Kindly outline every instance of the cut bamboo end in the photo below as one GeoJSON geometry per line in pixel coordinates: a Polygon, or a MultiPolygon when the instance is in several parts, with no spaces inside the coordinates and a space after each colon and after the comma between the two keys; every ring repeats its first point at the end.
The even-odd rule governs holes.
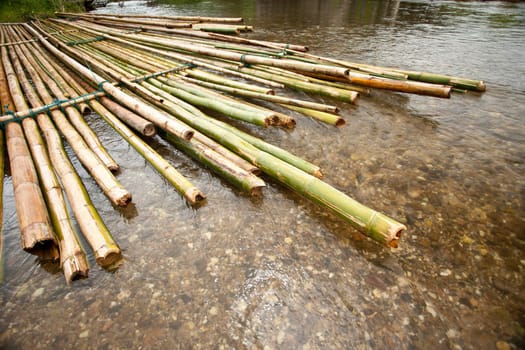
{"type": "Polygon", "coordinates": [[[110,247],[104,244],[104,245],[100,247],[94,252],[95,254],[97,264],[105,268],[109,268],[117,264],[122,258],[121,250],[118,246],[114,245],[110,247]]]}
{"type": "Polygon", "coordinates": [[[380,242],[384,243],[388,246],[394,248],[398,248],[398,242],[401,237],[402,233],[407,229],[406,226],[391,218],[379,212],[374,211],[370,216],[368,223],[365,228],[364,232],[372,238],[380,242]]]}
{"type": "Polygon", "coordinates": [[[130,192],[120,187],[115,187],[108,192],[108,196],[112,202],[116,205],[120,207],[124,207],[128,205],[132,200],[132,196],[130,192]]]}
{"type": "Polygon", "coordinates": [[[478,91],[483,92],[487,91],[486,90],[486,85],[484,81],[479,81],[477,85],[477,87],[478,91]]]}
{"type": "Polygon", "coordinates": [[[206,197],[200,190],[195,187],[190,187],[184,194],[184,196],[190,205],[197,205],[201,204],[205,201],[206,197]]]}
{"type": "Polygon", "coordinates": [[[89,267],[85,258],[85,255],[81,252],[76,252],[78,253],[65,257],[61,257],[62,262],[61,263],[64,275],[66,279],[68,286],[72,281],[86,278],[88,277],[89,267]]]}
{"type": "Polygon", "coordinates": [[[42,223],[42,224],[35,223],[25,228],[24,232],[24,236],[22,238],[22,244],[23,250],[38,257],[43,260],[50,260],[54,261],[58,260],[60,256],[58,247],[55,239],[50,237],[44,238],[39,237],[42,233],[47,231],[47,225],[42,223]]]}
{"type": "Polygon", "coordinates": [[[406,228],[403,224],[403,226],[396,229],[391,232],[388,233],[389,237],[386,242],[387,246],[388,246],[392,248],[396,248],[398,247],[399,239],[400,239],[402,234],[406,229],[406,228]]]}
{"type": "Polygon", "coordinates": [[[155,136],[157,132],[156,127],[152,124],[148,124],[146,125],[145,125],[141,132],[144,136],[151,137],[155,136]]]}
{"type": "Polygon", "coordinates": [[[191,139],[194,135],[194,131],[192,130],[186,129],[188,130],[185,130],[182,134],[182,138],[186,141],[192,140],[191,139]]]}
{"type": "Polygon", "coordinates": [[[346,125],[346,121],[342,118],[338,118],[335,123],[334,125],[338,128],[341,128],[345,126],[346,125]]]}

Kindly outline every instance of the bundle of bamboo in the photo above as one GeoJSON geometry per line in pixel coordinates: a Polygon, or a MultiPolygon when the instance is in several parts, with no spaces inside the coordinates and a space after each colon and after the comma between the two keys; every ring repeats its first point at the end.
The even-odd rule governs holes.
{"type": "Polygon", "coordinates": [[[322,172],[319,167],[213,117],[208,112],[254,125],[293,128],[296,124],[295,118],[282,112],[288,110],[295,115],[305,115],[338,127],[345,125],[336,106],[280,95],[287,87],[355,104],[359,95],[375,88],[447,98],[454,89],[485,90],[481,81],[353,63],[309,54],[305,46],[255,40],[207,32],[211,30],[219,32],[251,30],[240,18],[166,17],[78,14],[60,13],[61,17],[73,18],[77,21],[52,20],[35,22],[30,25],[1,25],[0,30],[2,64],[0,68],[0,102],[11,109],[1,111],[0,122],[5,129],[23,245],[25,249],[44,258],[60,258],[67,282],[87,276],[89,266],[66,209],[66,196],[81,231],[93,250],[98,264],[107,267],[120,260],[121,252],[93,205],[62,145],[61,133],[113,205],[127,205],[132,197],[118,182],[111,171],[118,171],[118,166],[83,119],[81,112],[94,111],[112,127],[158,171],[192,205],[201,204],[206,197],[134,132],[152,138],[158,132],[175,146],[241,190],[253,195],[261,195],[265,182],[257,176],[262,172],[322,206],[330,209],[371,238],[392,247],[396,246],[406,226],[359,203],[321,180],[322,172]],[[31,211],[25,204],[31,198],[31,211]]]}

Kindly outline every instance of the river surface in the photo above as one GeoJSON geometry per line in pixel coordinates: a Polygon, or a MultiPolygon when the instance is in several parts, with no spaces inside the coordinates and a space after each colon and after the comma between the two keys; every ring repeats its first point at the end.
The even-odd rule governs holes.
{"type": "Polygon", "coordinates": [[[157,137],[154,147],[207,195],[207,204],[194,210],[106,124],[93,115],[87,119],[123,169],[117,177],[133,194],[133,205],[125,210],[114,209],[81,166],[77,166],[94,202],[126,256],[120,268],[110,273],[97,266],[90,252],[90,277],[67,286],[58,267],[43,264],[21,250],[10,176],[4,178],[4,279],[0,287],[0,349],[191,349],[525,349],[525,3],[494,2],[406,1],[357,1],[227,0],[223,1],[166,1],[152,5],[142,2],[113,3],[96,11],[102,13],[143,13],[170,15],[241,16],[256,30],[247,37],[307,45],[314,54],[373,64],[429,71],[485,80],[487,93],[454,94],[450,100],[378,91],[362,98],[358,107],[315,96],[309,98],[338,105],[348,125],[340,130],[294,114],[299,122],[293,131],[247,128],[263,138],[323,167],[326,181],[363,203],[405,223],[408,228],[397,249],[388,249],[363,237],[343,221],[269,179],[262,198],[255,199],[240,193],[157,137]]]}

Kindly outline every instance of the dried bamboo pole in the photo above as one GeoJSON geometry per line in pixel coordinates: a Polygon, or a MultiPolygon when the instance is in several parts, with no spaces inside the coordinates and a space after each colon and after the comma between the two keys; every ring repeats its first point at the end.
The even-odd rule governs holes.
{"type": "MultiPolygon", "coordinates": [[[[87,124],[77,109],[71,106],[67,106],[64,108],[69,120],[87,146],[102,162],[110,171],[115,172],[119,171],[119,166],[102,144],[99,139],[93,131],[87,124]]],[[[46,61],[45,57],[40,56],[38,52],[34,51],[29,51],[25,44],[20,47],[25,58],[31,63],[42,79],[46,81],[47,86],[57,99],[62,100],[69,98],[64,93],[64,89],[55,82],[59,77],[54,70],[42,70],[42,62],[46,61]]],[[[78,139],[72,128],[67,128],[71,131],[70,135],[76,139],[78,139]]],[[[71,146],[75,149],[74,145],[71,146]]]]}
{"type": "MultiPolygon", "coordinates": [[[[97,183],[104,193],[113,204],[119,206],[127,206],[131,201],[131,195],[118,181],[111,172],[98,157],[86,144],[81,136],[69,122],[63,113],[57,110],[52,110],[51,115],[60,132],[64,135],[80,161],[86,168],[97,183]]],[[[40,98],[43,99],[45,103],[52,103],[53,98],[48,92],[34,60],[30,57],[26,57],[20,47],[15,48],[18,58],[12,56],[14,62],[20,60],[31,77],[33,83],[41,98],[36,96],[29,102],[35,106],[42,105],[40,98]]],[[[29,84],[25,90],[26,95],[31,88],[29,84]]],[[[50,86],[52,82],[48,80],[46,85],[50,86]]],[[[67,108],[66,113],[72,118],[67,108]]]]}
{"type": "MultiPolygon", "coordinates": [[[[5,156],[4,151],[5,143],[4,130],[0,130],[0,285],[3,281],[4,272],[3,249],[3,225],[1,224],[3,221],[3,200],[2,202],[3,194],[4,178],[5,156]]],[[[6,86],[5,78],[5,74],[3,70],[3,66],[4,65],[0,64],[0,113],[3,114],[3,103],[8,104],[11,99],[10,96],[5,96],[9,94],[7,90],[3,91],[6,86]]]]}
{"type": "MultiPolygon", "coordinates": [[[[61,67],[37,45],[34,45],[34,49],[38,51],[40,56],[43,57],[45,62],[49,64],[49,71],[52,71],[55,76],[64,78],[61,80],[65,83],[62,87],[71,95],[76,95],[80,94],[85,97],[79,97],[78,100],[85,99],[86,101],[95,98],[99,98],[102,103],[117,116],[128,125],[143,135],[149,137],[156,135],[156,129],[153,123],[148,121],[129,110],[121,106],[108,98],[104,97],[106,93],[99,91],[95,91],[91,93],[80,93],[82,90],[74,78],[61,67]]],[[[90,110],[91,108],[86,104],[86,109],[90,110]]],[[[58,106],[64,106],[62,103],[58,106]]],[[[74,99],[71,101],[75,101],[78,99],[74,99]]],[[[0,116],[0,123],[2,119],[0,116]]]]}
{"type": "Polygon", "coordinates": [[[347,122],[339,116],[334,114],[305,107],[291,105],[284,103],[280,105],[282,105],[283,107],[296,111],[300,113],[311,117],[317,120],[325,123],[339,128],[344,126],[347,122]]]}
{"type": "Polygon", "coordinates": [[[107,37],[112,41],[130,47],[159,56],[168,57],[184,63],[198,66],[214,70],[218,72],[238,77],[260,83],[264,85],[276,88],[284,88],[283,84],[239,72],[236,70],[226,69],[213,64],[208,63],[200,59],[196,59],[195,57],[184,55],[169,51],[162,50],[121,39],[117,37],[108,35],[107,37]]]}
{"type": "MultiPolygon", "coordinates": [[[[38,177],[22,127],[17,123],[7,123],[6,128],[6,138],[13,184],[15,200],[22,244],[24,250],[41,258],[55,260],[59,258],[58,248],[54,233],[40,186],[38,177]]],[[[14,100],[23,99],[23,95],[15,93],[20,89],[14,72],[9,63],[7,47],[1,47],[1,54],[3,67],[0,71],[2,75],[1,82],[2,101],[8,103],[11,109],[15,109],[14,100]]],[[[3,26],[0,26],[0,42],[4,42],[4,33],[3,26]]],[[[27,125],[32,122],[24,120],[21,125],[27,125]]]]}
{"type": "MultiPolygon", "coordinates": [[[[220,50],[194,44],[187,43],[175,40],[171,40],[154,37],[145,37],[140,35],[132,34],[112,33],[128,40],[136,40],[147,45],[159,45],[171,48],[208,56],[220,58],[247,64],[259,64],[307,72],[326,74],[332,76],[339,76],[348,77],[349,73],[348,69],[332,66],[316,64],[303,63],[285,59],[276,59],[250,55],[241,54],[224,50],[220,50]]],[[[85,26],[81,26],[73,23],[68,23],[68,25],[89,32],[95,33],[108,39],[107,34],[103,32],[94,31],[85,26]]],[[[64,21],[59,22],[64,24],[64,21]]]]}
{"type": "MultiPolygon", "coordinates": [[[[24,24],[26,29],[39,39],[42,44],[60,60],[88,80],[97,85],[116,100],[134,112],[149,120],[159,127],[163,128],[167,131],[183,139],[189,140],[193,134],[193,130],[182,124],[176,121],[168,114],[160,111],[135,98],[123,92],[100,76],[71,58],[51,45],[43,36],[28,25],[24,24]]],[[[67,46],[59,45],[63,50],[69,53],[67,46]]],[[[55,43],[59,43],[57,40],[55,43]]]]}
{"type": "MultiPolygon", "coordinates": [[[[62,145],[61,139],[52,122],[46,114],[38,114],[37,119],[46,139],[49,155],[53,161],[53,167],[40,178],[46,181],[51,181],[53,170],[59,175],[80,228],[94,251],[97,263],[105,267],[111,266],[120,259],[121,255],[120,249],[113,239],[103,222],[91,203],[86,191],[74,169],[62,145]]],[[[61,261],[68,282],[73,278],[87,276],[88,267],[87,262],[82,260],[83,252],[74,233],[63,228],[59,231],[64,237],[61,254],[61,261]]],[[[31,103],[36,104],[40,102],[29,82],[25,77],[21,66],[13,53],[13,61],[25,93],[31,103]]],[[[60,211],[55,209],[57,220],[62,225],[69,223],[69,217],[64,203],[65,213],[59,216],[60,211]]],[[[49,203],[57,203],[57,194],[49,200],[49,203]]],[[[38,79],[33,75],[33,82],[38,86],[38,79]]],[[[31,72],[31,67],[26,66],[26,71],[31,72]]],[[[58,184],[52,188],[60,189],[58,184]]],[[[34,123],[33,119],[26,119],[30,121],[34,123]]],[[[53,204],[60,208],[59,204],[53,204]]]]}
{"type": "MultiPolygon", "coordinates": [[[[243,18],[239,17],[214,17],[192,16],[162,16],[139,14],[99,14],[89,13],[87,14],[82,14],[81,16],[85,17],[100,18],[112,17],[123,18],[141,18],[166,20],[181,21],[211,22],[216,23],[238,23],[243,22],[243,18]]],[[[74,13],[56,12],[55,14],[60,17],[78,17],[80,14],[74,13]]]]}

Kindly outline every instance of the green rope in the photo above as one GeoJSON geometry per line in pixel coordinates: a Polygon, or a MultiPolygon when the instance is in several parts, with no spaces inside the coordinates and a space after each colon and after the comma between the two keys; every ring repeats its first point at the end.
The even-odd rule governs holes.
{"type": "MultiPolygon", "coordinates": [[[[39,114],[48,112],[57,107],[64,112],[62,105],[65,103],[73,101],[76,106],[77,101],[83,98],[89,97],[100,92],[104,92],[102,90],[98,90],[93,92],[84,94],[70,99],[54,99],[52,103],[36,108],[30,109],[26,115],[20,117],[16,115],[16,113],[8,109],[8,105],[3,106],[5,111],[4,115],[10,115],[13,117],[11,119],[4,121],[0,121],[0,129],[5,129],[5,125],[11,122],[15,122],[19,123],[26,118],[35,118],[39,114]]],[[[101,84],[108,81],[104,81],[99,84],[101,84]]]]}
{"type": "Polygon", "coordinates": [[[243,63],[243,66],[248,68],[248,67],[252,66],[247,62],[246,63],[245,58],[246,54],[242,54],[244,55],[241,55],[240,60],[241,63],[243,63]]]}
{"type": "Polygon", "coordinates": [[[157,72],[146,75],[133,79],[132,82],[138,82],[146,80],[152,78],[170,73],[176,73],[184,70],[193,68],[197,67],[196,65],[191,63],[188,63],[181,66],[177,67],[176,67],[162,71],[157,72]]]}

